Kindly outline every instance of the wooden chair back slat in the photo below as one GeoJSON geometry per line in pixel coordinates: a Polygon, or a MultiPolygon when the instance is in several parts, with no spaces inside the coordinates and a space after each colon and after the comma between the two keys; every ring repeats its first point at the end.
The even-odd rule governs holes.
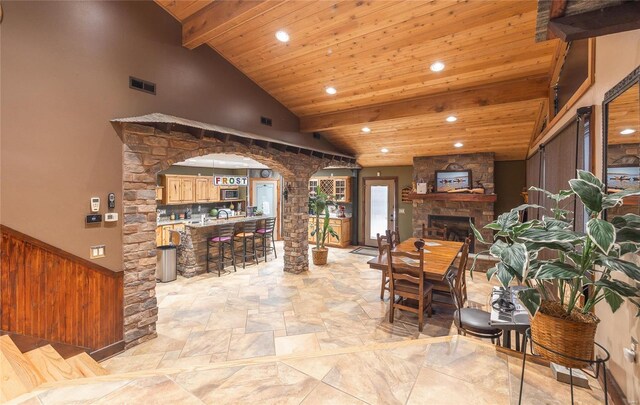
{"type": "Polygon", "coordinates": [[[385,252],[386,245],[388,244],[388,240],[386,235],[381,235],[378,233],[376,237],[377,239],[378,252],[381,257],[385,252]]]}
{"type": "Polygon", "coordinates": [[[447,240],[448,236],[448,230],[445,224],[443,228],[433,227],[427,227],[423,222],[422,227],[422,238],[424,239],[447,240]]]}

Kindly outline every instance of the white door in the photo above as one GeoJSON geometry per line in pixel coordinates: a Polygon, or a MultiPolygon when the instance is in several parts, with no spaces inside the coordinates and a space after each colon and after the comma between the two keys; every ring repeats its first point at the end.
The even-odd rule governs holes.
{"type": "Polygon", "coordinates": [[[265,216],[276,216],[276,238],[278,238],[279,232],[279,215],[278,208],[279,210],[278,197],[278,186],[279,180],[275,179],[264,180],[252,180],[251,185],[250,205],[256,207],[256,210],[262,211],[265,216]]]}
{"type": "Polygon", "coordinates": [[[365,205],[364,209],[365,219],[365,245],[373,246],[377,246],[377,234],[385,235],[386,230],[395,230],[395,208],[396,204],[395,200],[396,196],[395,183],[395,179],[364,179],[365,191],[365,205]]]}

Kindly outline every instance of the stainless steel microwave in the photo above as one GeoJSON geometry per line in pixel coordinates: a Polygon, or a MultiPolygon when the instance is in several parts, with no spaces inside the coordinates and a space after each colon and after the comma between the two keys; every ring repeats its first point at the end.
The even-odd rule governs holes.
{"type": "Polygon", "coordinates": [[[221,200],[235,200],[239,199],[239,191],[236,187],[235,189],[222,189],[221,192],[221,200]]]}

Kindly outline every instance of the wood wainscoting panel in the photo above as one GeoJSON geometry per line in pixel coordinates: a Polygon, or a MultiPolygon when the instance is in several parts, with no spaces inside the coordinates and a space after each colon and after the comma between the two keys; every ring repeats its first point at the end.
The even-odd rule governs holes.
{"type": "Polygon", "coordinates": [[[92,353],[123,341],[123,272],[115,272],[84,259],[75,256],[4,226],[0,226],[2,237],[1,245],[0,294],[0,330],[86,348],[92,353]]]}

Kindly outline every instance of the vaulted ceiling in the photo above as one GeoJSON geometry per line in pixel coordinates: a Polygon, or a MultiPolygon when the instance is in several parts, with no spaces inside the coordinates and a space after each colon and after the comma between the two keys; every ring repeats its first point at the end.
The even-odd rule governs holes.
{"type": "Polygon", "coordinates": [[[536,0],[328,1],[227,1],[155,0],[183,24],[183,45],[191,49],[206,43],[299,117],[302,132],[319,131],[338,147],[355,155],[363,166],[410,165],[414,156],[493,151],[498,160],[524,159],[535,127],[544,111],[549,89],[549,78],[561,48],[559,39],[535,43],[536,0]],[[274,38],[278,30],[285,30],[291,38],[286,44],[274,38]],[[429,66],[435,62],[445,63],[444,71],[432,72],[429,66]],[[338,92],[331,96],[324,91],[333,86],[338,92]],[[445,121],[451,114],[458,119],[454,123],[445,121]],[[458,149],[453,146],[458,141],[464,145],[458,149]],[[368,133],[361,131],[365,126],[372,130],[368,133]]]}

